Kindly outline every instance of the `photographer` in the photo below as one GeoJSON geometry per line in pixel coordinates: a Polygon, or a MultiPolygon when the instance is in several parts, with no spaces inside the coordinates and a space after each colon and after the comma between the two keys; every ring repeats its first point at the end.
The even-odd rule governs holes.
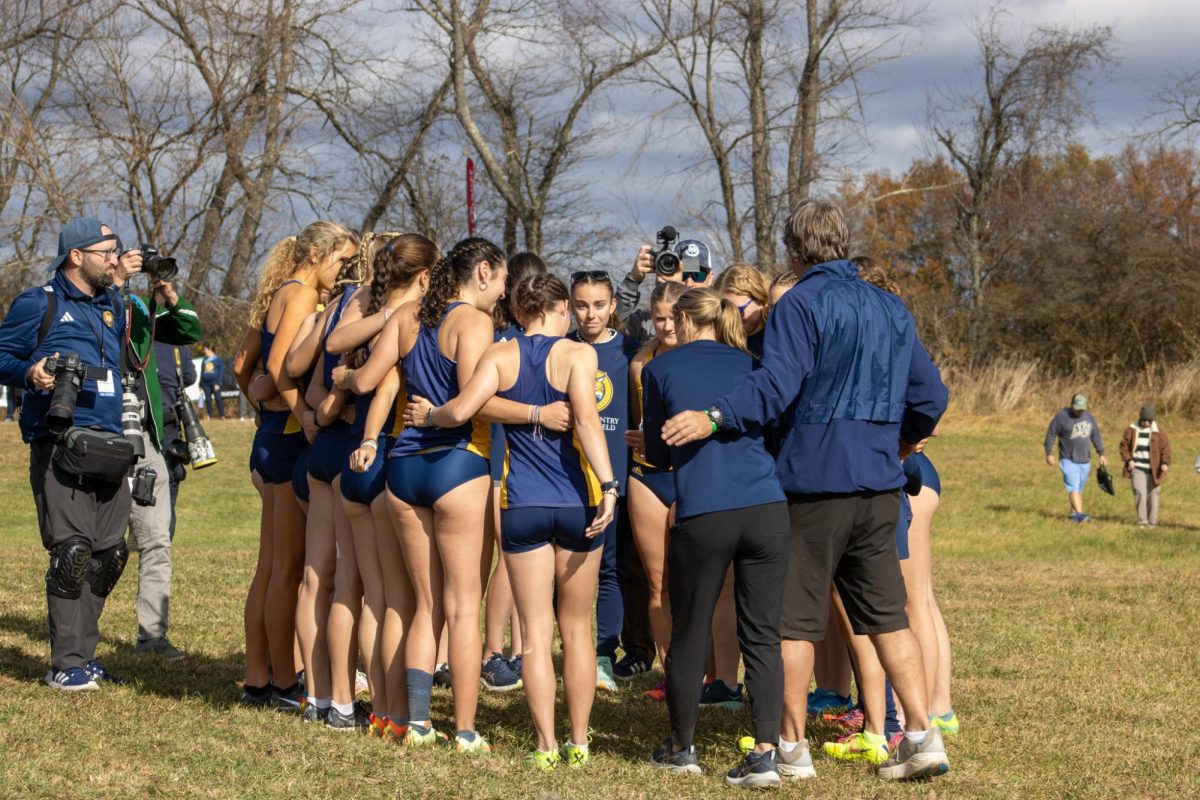
{"type": "MultiPolygon", "coordinates": [[[[173,418],[174,392],[164,395],[159,379],[154,342],[176,345],[187,345],[198,341],[201,334],[199,317],[190,304],[179,297],[168,279],[174,276],[174,263],[167,264],[150,248],[143,245],[143,251],[129,251],[115,272],[114,285],[123,290],[129,280],[144,269],[151,279],[152,297],[147,301],[136,295],[125,293],[129,325],[123,352],[125,373],[133,379],[131,387],[140,402],[143,452],[137,463],[137,469],[148,468],[156,473],[152,488],[153,504],[133,504],[130,520],[129,549],[139,551],[137,612],[138,620],[137,652],[155,654],[169,660],[182,660],[187,654],[173,646],[167,637],[172,569],[171,548],[172,508],[170,485],[170,468],[163,453],[171,439],[164,437],[164,396],[173,418]],[[144,266],[143,255],[149,255],[144,266]]],[[[125,418],[126,439],[138,436],[125,418]]]]}
{"type": "Polygon", "coordinates": [[[703,242],[693,239],[677,241],[678,235],[673,227],[667,226],[658,232],[658,247],[648,244],[641,246],[631,270],[617,288],[617,312],[625,326],[630,341],[638,346],[654,337],[654,332],[649,309],[640,307],[640,286],[648,275],[654,274],[656,284],[665,281],[681,282],[690,287],[710,287],[714,279],[714,270],[709,247],[703,242]]]}
{"type": "Polygon", "coordinates": [[[124,568],[128,553],[123,537],[130,513],[131,495],[125,476],[134,459],[128,443],[121,438],[121,349],[126,333],[126,315],[118,294],[110,288],[118,265],[118,239],[107,226],[92,218],[75,218],[60,233],[57,258],[52,263],[53,278],[44,286],[31,288],[18,295],[0,326],[0,382],[26,387],[20,424],[24,440],[30,444],[30,480],[43,543],[51,558],[45,578],[49,616],[51,667],[45,681],[53,688],[69,691],[96,690],[98,681],[116,680],[94,657],[99,638],[98,621],[108,597],[124,568]]]}
{"type": "Polygon", "coordinates": [[[154,345],[162,402],[163,453],[169,472],[169,484],[171,508],[170,523],[170,539],[173,543],[176,527],[176,507],[180,483],[186,478],[189,459],[186,449],[186,440],[181,436],[180,423],[176,409],[179,389],[179,372],[183,375],[183,390],[195,383],[197,379],[197,371],[188,348],[155,341],[154,345]]]}

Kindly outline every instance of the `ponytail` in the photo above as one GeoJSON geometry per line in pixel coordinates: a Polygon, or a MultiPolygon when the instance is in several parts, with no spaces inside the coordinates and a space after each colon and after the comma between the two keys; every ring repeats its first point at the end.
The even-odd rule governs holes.
{"type": "Polygon", "coordinates": [[[686,316],[693,327],[697,329],[711,327],[718,342],[748,353],[741,315],[736,306],[712,289],[698,287],[689,289],[680,296],[675,305],[676,317],[686,316]]]}

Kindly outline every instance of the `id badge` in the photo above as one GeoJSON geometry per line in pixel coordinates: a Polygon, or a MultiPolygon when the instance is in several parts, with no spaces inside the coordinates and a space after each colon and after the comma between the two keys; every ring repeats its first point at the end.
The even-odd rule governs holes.
{"type": "Polygon", "coordinates": [[[113,397],[116,395],[115,386],[115,382],[112,370],[108,370],[106,379],[97,381],[97,395],[107,397],[113,397]]]}

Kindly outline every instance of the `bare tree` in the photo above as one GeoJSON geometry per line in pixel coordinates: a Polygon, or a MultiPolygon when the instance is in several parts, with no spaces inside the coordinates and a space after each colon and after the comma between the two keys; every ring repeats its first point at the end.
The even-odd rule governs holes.
{"type": "Polygon", "coordinates": [[[989,288],[1010,243],[993,223],[1007,183],[1017,177],[1018,168],[1031,156],[1063,142],[1090,108],[1085,92],[1087,75],[1109,61],[1111,30],[1101,26],[1078,31],[1054,27],[1039,27],[1019,41],[1012,41],[1002,28],[1003,15],[995,10],[977,28],[983,88],[979,93],[946,92],[941,100],[932,104],[930,125],[935,141],[966,178],[966,189],[957,196],[956,244],[961,254],[960,289],[972,316],[968,346],[972,357],[977,356],[984,340],[983,310],[989,288]]]}

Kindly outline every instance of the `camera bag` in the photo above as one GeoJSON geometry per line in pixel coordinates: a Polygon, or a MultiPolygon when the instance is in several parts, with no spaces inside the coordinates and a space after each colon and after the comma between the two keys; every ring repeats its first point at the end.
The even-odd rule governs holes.
{"type": "Polygon", "coordinates": [[[64,434],[55,447],[52,461],[69,474],[82,477],[92,478],[109,483],[117,483],[124,479],[137,458],[132,444],[122,436],[108,431],[72,426],[64,434]]]}

